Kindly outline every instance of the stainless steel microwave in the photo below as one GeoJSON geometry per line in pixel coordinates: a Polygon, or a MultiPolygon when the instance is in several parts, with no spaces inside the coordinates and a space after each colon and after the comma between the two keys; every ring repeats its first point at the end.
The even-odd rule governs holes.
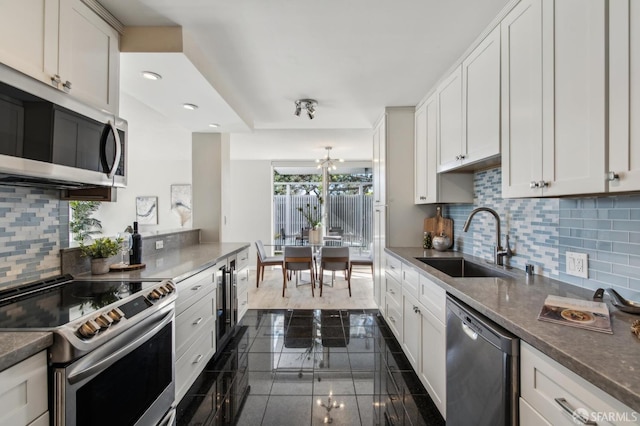
{"type": "Polygon", "coordinates": [[[0,184],[22,186],[32,186],[70,189],[101,186],[126,187],[127,177],[127,122],[108,112],[97,110],[74,100],[64,93],[59,93],[43,84],[0,65],[0,184]]]}

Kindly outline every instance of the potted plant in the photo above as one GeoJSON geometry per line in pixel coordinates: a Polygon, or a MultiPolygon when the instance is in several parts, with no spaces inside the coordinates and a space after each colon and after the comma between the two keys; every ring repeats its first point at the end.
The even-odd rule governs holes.
{"type": "MultiPolygon", "coordinates": [[[[322,235],[322,231],[320,228],[322,224],[322,218],[321,209],[318,208],[318,206],[312,206],[308,202],[305,207],[306,208],[298,207],[297,209],[303,216],[306,220],[309,226],[309,243],[316,244],[321,242],[322,235]]],[[[322,205],[322,197],[318,197],[320,206],[322,205]]]]}
{"type": "Polygon", "coordinates": [[[107,262],[109,258],[118,254],[121,248],[122,238],[116,238],[115,240],[105,237],[96,239],[90,245],[85,245],[81,243],[80,248],[82,256],[91,258],[91,270],[92,274],[103,274],[109,272],[109,266],[107,262]]]}

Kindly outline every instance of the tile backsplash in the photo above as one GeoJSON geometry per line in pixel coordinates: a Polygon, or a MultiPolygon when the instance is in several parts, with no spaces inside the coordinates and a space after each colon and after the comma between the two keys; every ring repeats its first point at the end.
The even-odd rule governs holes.
{"type": "Polygon", "coordinates": [[[462,231],[463,225],[470,212],[476,207],[485,206],[494,209],[501,217],[502,246],[506,245],[504,235],[510,235],[510,244],[516,255],[509,260],[510,265],[523,270],[526,263],[535,264],[535,273],[590,289],[613,287],[626,297],[640,300],[640,195],[626,195],[585,198],[560,198],[501,199],[501,172],[500,167],[475,173],[474,181],[474,204],[444,206],[443,214],[454,219],[454,241],[456,250],[487,259],[493,259],[493,250],[495,243],[495,220],[489,213],[481,212],[475,215],[467,233],[462,231]],[[566,267],[565,251],[587,253],[589,263],[588,280],[565,274],[566,267]]]}
{"type": "Polygon", "coordinates": [[[5,186],[0,186],[0,289],[14,286],[43,278],[60,274],[60,248],[68,246],[68,202],[59,200],[59,191],[5,186]]]}

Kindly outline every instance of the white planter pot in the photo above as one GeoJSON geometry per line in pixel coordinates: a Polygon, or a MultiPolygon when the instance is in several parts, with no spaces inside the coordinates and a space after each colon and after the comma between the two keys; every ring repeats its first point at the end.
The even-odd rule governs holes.
{"type": "Polygon", "coordinates": [[[94,276],[95,275],[105,274],[109,272],[109,268],[108,259],[106,258],[98,258],[96,259],[91,259],[91,272],[94,276]]]}

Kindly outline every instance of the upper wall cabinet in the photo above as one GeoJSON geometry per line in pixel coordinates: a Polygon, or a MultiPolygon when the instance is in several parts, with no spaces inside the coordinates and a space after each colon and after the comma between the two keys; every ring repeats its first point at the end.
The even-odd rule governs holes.
{"type": "Polygon", "coordinates": [[[499,163],[500,144],[500,30],[497,26],[473,51],[451,75],[438,88],[440,139],[439,144],[438,171],[443,172],[491,159],[499,163]]]}
{"type": "Polygon", "coordinates": [[[438,105],[437,100],[437,95],[433,95],[415,111],[415,139],[414,143],[415,163],[414,204],[444,203],[473,203],[473,175],[468,173],[437,173],[437,147],[438,143],[437,120],[438,105]]]}
{"type": "Polygon", "coordinates": [[[386,115],[378,123],[374,128],[373,139],[373,179],[374,205],[382,205],[386,204],[386,115]]]}
{"type": "Polygon", "coordinates": [[[503,197],[528,197],[568,195],[604,192],[606,188],[605,175],[606,122],[605,109],[606,94],[605,51],[605,0],[523,0],[501,22],[502,72],[502,181],[503,197]]]}
{"type": "Polygon", "coordinates": [[[9,42],[0,44],[0,62],[45,83],[65,92],[82,101],[95,107],[117,114],[119,89],[119,68],[118,33],[84,4],[79,0],[23,0],[18,2],[4,1],[0,3],[0,38],[9,42]]]}
{"type": "Polygon", "coordinates": [[[609,192],[640,190],[640,120],[640,62],[640,4],[634,0],[618,0],[609,2],[609,162],[609,192]]]}

